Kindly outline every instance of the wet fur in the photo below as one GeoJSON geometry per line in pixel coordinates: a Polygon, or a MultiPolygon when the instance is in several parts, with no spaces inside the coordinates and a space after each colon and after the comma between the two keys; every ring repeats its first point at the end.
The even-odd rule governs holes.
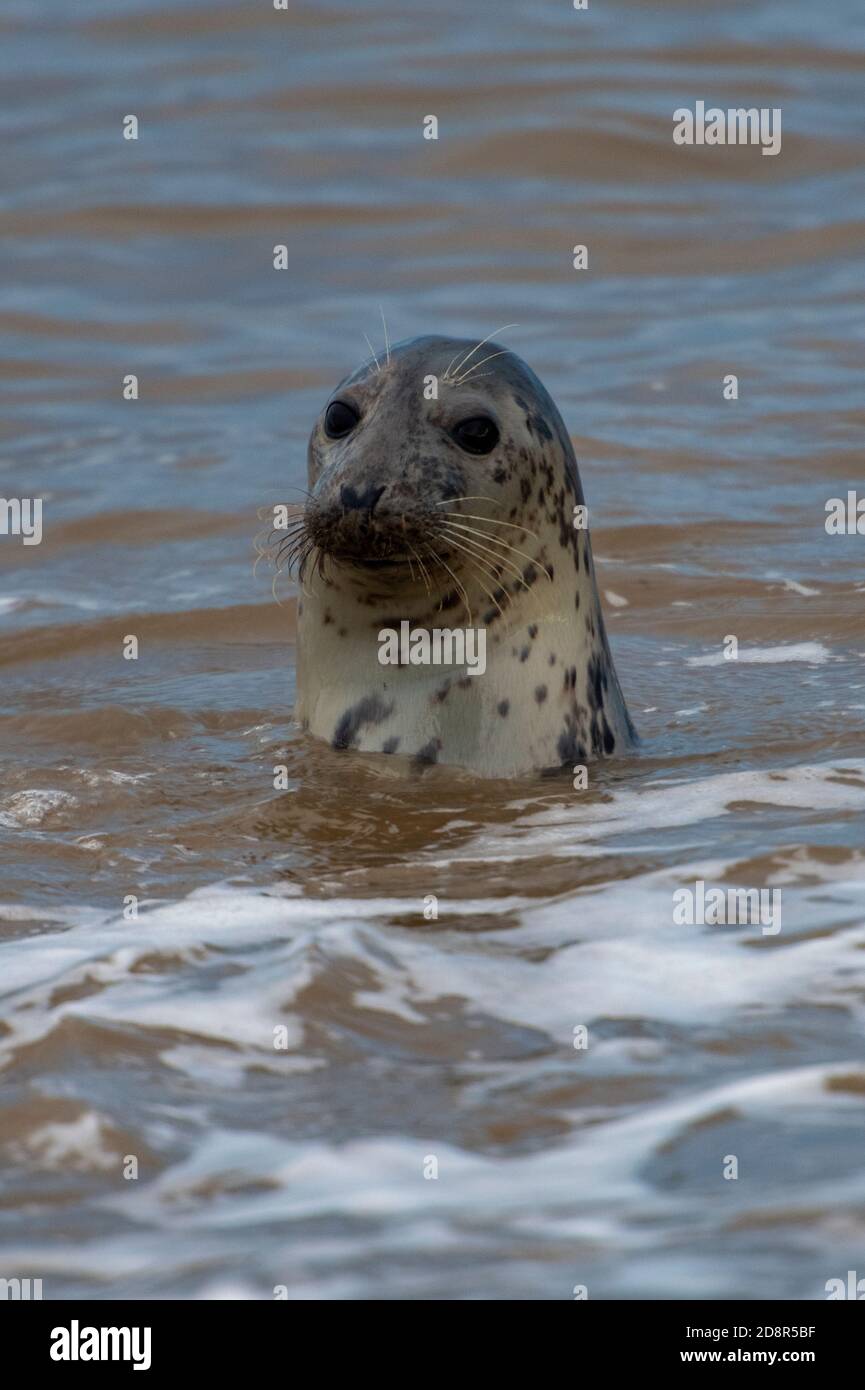
{"type": "Polygon", "coordinates": [[[348,438],[332,442],[318,419],[309,443],[309,496],[302,534],[307,561],[299,607],[298,696],[296,716],[304,728],[338,748],[409,756],[421,765],[437,762],[462,766],[486,776],[514,776],[620,753],[635,740],[613,663],[599,602],[588,531],[573,527],[573,508],[583,500],[576,459],[558,410],[538,378],[517,356],[491,341],[465,362],[462,385],[445,378],[447,365],[473,351],[474,342],[428,336],[393,346],[389,360],[369,361],[342,382],[330,398],[352,401],[362,418],[348,438]],[[405,619],[416,627],[487,627],[487,669],[481,676],[439,666],[381,666],[378,661],[378,632],[405,619]],[[477,413],[493,415],[501,440],[490,456],[466,455],[449,433],[457,422],[477,413]],[[454,537],[491,551],[476,568],[457,547],[454,537]],[[447,530],[446,512],[462,513],[460,524],[485,531],[485,538],[447,530]],[[439,379],[438,400],[424,400],[424,377],[439,379]],[[391,562],[376,568],[353,564],[353,557],[391,562]],[[372,504],[374,509],[343,506],[343,498],[372,504]]]}

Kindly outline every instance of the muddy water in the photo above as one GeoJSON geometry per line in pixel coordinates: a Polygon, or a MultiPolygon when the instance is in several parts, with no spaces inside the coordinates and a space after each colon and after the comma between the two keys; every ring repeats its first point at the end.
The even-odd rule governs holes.
{"type": "Polygon", "coordinates": [[[860,3],[598,4],[579,14],[563,3],[297,5],[85,0],[63,9],[9,0],[0,25],[5,66],[2,337],[2,493],[45,499],[42,545],[1,537],[0,1276],[42,1277],[46,1297],[270,1297],[280,1284],[295,1298],[569,1298],[578,1283],[594,1298],[824,1298],[825,1281],[862,1266],[865,1235],[865,836],[865,538],[826,535],[824,503],[863,482],[863,18],[860,3]],[[332,752],[292,726],[294,589],[251,567],[259,507],[300,500],[308,429],[329,388],[380,339],[379,304],[394,340],[427,331],[482,336],[500,325],[557,397],[580,458],[613,652],[643,743],[637,756],[599,768],[582,794],[567,782],[477,783],[467,775],[332,752]],[[674,147],[671,111],[696,102],[783,109],[783,151],[674,147]],[[695,883],[781,890],[782,930],[676,922],[674,893],[695,883]],[[722,376],[738,374],[739,400],[723,400],[722,376]],[[288,245],[290,269],[272,270],[274,244],[288,245]],[[574,244],[589,246],[589,270],[571,268],[574,244]],[[420,138],[426,114],[439,116],[438,142],[420,138]],[[138,142],[121,138],[126,113],[140,118],[138,142]],[[121,399],[125,374],[139,376],[139,400],[121,399]],[[138,635],[139,660],[123,660],[125,635],[138,635]],[[288,791],[273,790],[274,765],[288,767],[288,791]]]}

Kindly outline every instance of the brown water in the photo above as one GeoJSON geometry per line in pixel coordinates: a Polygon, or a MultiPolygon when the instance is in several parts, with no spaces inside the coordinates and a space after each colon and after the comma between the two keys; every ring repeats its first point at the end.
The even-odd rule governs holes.
{"type": "Polygon", "coordinates": [[[85,0],[65,9],[9,0],[0,27],[5,65],[2,342],[4,496],[44,498],[42,545],[0,536],[1,793],[0,1277],[42,1277],[46,1297],[268,1297],[283,1283],[294,1298],[569,1298],[578,1283],[594,1298],[824,1298],[825,1282],[864,1261],[865,536],[826,534],[825,502],[863,483],[863,16],[859,3],[600,4],[578,14],[563,3],[301,5],[85,0]],[[643,741],[637,756],[598,768],[586,793],[552,782],[495,783],[328,750],[292,726],[294,589],[252,566],[259,508],[301,498],[307,433],[329,389],[380,337],[380,304],[393,340],[428,331],[481,337],[499,325],[553,393],[572,432],[592,513],[596,557],[617,668],[643,741]],[[782,152],[674,146],[672,110],[698,101],[783,108],[782,152]],[[676,924],[673,893],[697,882],[782,891],[782,928],[676,924]],[[573,244],[589,246],[589,270],[571,269],[573,244]],[[139,375],[140,400],[122,401],[125,374],[139,375]],[[272,270],[274,244],[288,245],[290,270],[272,270]],[[120,135],[127,112],[141,120],[137,143],[120,135]],[[739,375],[739,401],[722,399],[727,372],[739,375]],[[289,767],[290,791],[273,791],[276,764],[289,767]],[[421,137],[426,114],[439,116],[438,142],[421,137]],[[139,637],[138,661],[123,659],[125,635],[139,637]],[[739,661],[722,658],[727,634],[739,638],[739,661]]]}

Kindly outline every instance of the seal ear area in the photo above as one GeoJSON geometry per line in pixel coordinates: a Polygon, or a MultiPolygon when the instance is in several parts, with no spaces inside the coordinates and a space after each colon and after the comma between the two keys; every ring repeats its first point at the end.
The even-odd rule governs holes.
{"type": "Polygon", "coordinates": [[[500,439],[500,431],[495,421],[486,414],[474,414],[461,420],[450,429],[450,435],[463,451],[474,456],[488,455],[496,448],[500,439]]]}

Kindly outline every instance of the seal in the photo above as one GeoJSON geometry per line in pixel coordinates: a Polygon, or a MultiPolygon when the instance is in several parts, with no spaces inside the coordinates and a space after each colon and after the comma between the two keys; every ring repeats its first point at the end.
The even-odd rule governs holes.
{"type": "Polygon", "coordinates": [[[514,777],[578,764],[624,751],[636,740],[613,663],[599,600],[577,461],[560,414],[541,382],[517,355],[493,342],[426,336],[396,344],[346,377],[328,400],[312,431],[308,452],[308,501],[281,544],[303,587],[298,603],[298,697],[295,716],[303,728],[337,748],[406,756],[421,766],[437,762],[464,767],[486,777],[514,777]],[[471,631],[485,642],[485,668],[420,664],[404,651],[399,664],[382,664],[382,633],[471,631]]]}

